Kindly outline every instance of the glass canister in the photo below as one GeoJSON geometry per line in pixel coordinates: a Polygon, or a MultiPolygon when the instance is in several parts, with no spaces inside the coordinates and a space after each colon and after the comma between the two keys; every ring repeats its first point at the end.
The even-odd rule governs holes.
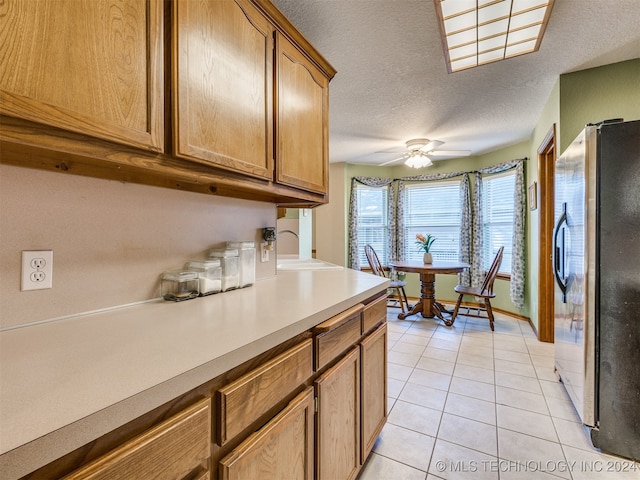
{"type": "Polygon", "coordinates": [[[194,260],[190,261],[185,264],[185,269],[198,273],[199,285],[199,296],[205,296],[220,292],[222,289],[222,270],[220,260],[216,259],[211,259],[207,260],[194,260]]]}
{"type": "Polygon", "coordinates": [[[219,259],[222,269],[222,277],[221,288],[223,292],[240,287],[239,286],[239,253],[237,249],[215,249],[210,251],[209,255],[210,259],[219,259]]]}
{"type": "Polygon", "coordinates": [[[199,285],[198,274],[192,271],[188,271],[184,270],[173,270],[163,272],[161,279],[161,294],[164,299],[170,301],[182,301],[194,298],[199,295],[199,285]]]}
{"type": "Polygon", "coordinates": [[[244,241],[246,242],[227,242],[227,248],[237,249],[239,253],[239,287],[245,287],[255,284],[256,256],[255,242],[244,241]]]}

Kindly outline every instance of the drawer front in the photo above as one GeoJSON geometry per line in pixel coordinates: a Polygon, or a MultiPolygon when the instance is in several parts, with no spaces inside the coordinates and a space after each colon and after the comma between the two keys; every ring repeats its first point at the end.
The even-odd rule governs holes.
{"type": "Polygon", "coordinates": [[[315,348],[314,363],[317,371],[326,365],[339,355],[357,343],[361,335],[361,317],[362,305],[356,314],[352,314],[345,321],[341,321],[338,326],[322,333],[318,333],[314,336],[315,348]]]}
{"type": "Polygon", "coordinates": [[[363,313],[363,333],[368,331],[381,321],[386,320],[387,310],[386,294],[373,302],[365,306],[363,313]]]}
{"type": "Polygon", "coordinates": [[[220,461],[219,480],[260,480],[275,479],[298,480],[313,480],[314,452],[314,389],[310,387],[294,399],[279,413],[259,430],[251,435],[228,455],[220,461]]]}
{"type": "Polygon", "coordinates": [[[210,398],[197,403],[164,422],[151,429],[64,478],[68,480],[102,479],[106,480],[167,479],[184,478],[195,471],[206,472],[211,452],[211,411],[210,398]]]}
{"type": "Polygon", "coordinates": [[[217,441],[219,445],[223,445],[273,407],[306,381],[313,374],[312,359],[312,340],[308,339],[258,368],[255,369],[219,390],[217,395],[219,404],[217,441]]]}

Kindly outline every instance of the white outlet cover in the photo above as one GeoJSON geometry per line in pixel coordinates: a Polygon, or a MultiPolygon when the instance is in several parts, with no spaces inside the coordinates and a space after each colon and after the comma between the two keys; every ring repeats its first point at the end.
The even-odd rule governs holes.
{"type": "Polygon", "coordinates": [[[53,259],[53,250],[45,250],[43,251],[22,251],[22,264],[21,287],[21,291],[48,289],[52,289],[53,259]],[[43,279],[39,281],[32,281],[32,275],[37,272],[37,277],[43,279]],[[37,269],[33,267],[34,264],[43,265],[37,269]]]}

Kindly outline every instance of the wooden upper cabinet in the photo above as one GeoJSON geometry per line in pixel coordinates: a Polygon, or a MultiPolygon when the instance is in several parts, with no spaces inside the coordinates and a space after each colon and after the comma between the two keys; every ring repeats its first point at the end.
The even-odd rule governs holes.
{"type": "Polygon", "coordinates": [[[325,194],[327,190],[328,178],[328,96],[329,78],[324,74],[286,38],[278,32],[276,36],[276,98],[277,110],[276,129],[277,135],[276,158],[276,179],[279,183],[309,191],[325,194]]]}
{"type": "Polygon", "coordinates": [[[273,26],[248,0],[203,0],[199,1],[175,0],[174,5],[173,62],[173,108],[174,154],[179,157],[208,162],[222,168],[269,180],[273,180],[273,150],[272,146],[273,110],[273,26]]]}
{"type": "Polygon", "coordinates": [[[6,0],[0,4],[2,54],[0,58],[0,114],[7,115],[153,151],[160,151],[164,145],[163,128],[163,20],[162,0],[99,0],[88,2],[73,0],[6,0]]]}
{"type": "Polygon", "coordinates": [[[336,71],[270,0],[0,0],[0,143],[2,163],[220,195],[270,201],[290,205],[316,205],[328,202],[328,84],[336,71]]]}

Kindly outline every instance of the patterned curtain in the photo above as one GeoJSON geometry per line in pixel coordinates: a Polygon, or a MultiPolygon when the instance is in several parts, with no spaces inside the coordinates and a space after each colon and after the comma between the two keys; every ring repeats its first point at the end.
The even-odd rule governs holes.
{"type": "Polygon", "coordinates": [[[358,221],[357,214],[358,210],[357,199],[357,185],[360,184],[372,187],[378,187],[389,186],[388,203],[388,209],[387,213],[388,217],[389,233],[390,239],[388,247],[388,258],[394,258],[393,254],[396,248],[396,227],[397,223],[395,217],[395,201],[393,185],[394,179],[390,178],[366,177],[352,177],[349,207],[348,242],[348,267],[356,270],[360,270],[358,250],[358,221]]]}
{"type": "MultiPolygon", "coordinates": [[[[460,230],[460,243],[461,261],[466,263],[471,264],[472,223],[472,218],[469,174],[465,173],[462,179],[460,189],[460,201],[462,208],[460,230]]],[[[468,269],[458,274],[460,284],[466,286],[471,286],[471,271],[468,269]]]]}
{"type": "Polygon", "coordinates": [[[472,253],[471,270],[470,274],[471,278],[471,285],[474,287],[480,287],[484,279],[484,275],[482,266],[483,262],[483,230],[482,213],[480,209],[483,187],[482,174],[480,171],[475,174],[475,188],[472,200],[472,213],[473,217],[472,234],[472,253]]]}
{"type": "Polygon", "coordinates": [[[471,265],[470,270],[459,274],[459,284],[479,286],[485,278],[482,269],[483,228],[480,207],[482,199],[482,175],[499,173],[516,168],[516,192],[514,214],[513,250],[512,257],[510,291],[510,298],[517,308],[524,308],[525,256],[525,218],[526,196],[524,174],[524,159],[518,159],[482,169],[476,172],[457,172],[412,176],[396,179],[372,177],[353,177],[352,182],[349,209],[349,238],[348,242],[349,254],[349,268],[359,269],[357,234],[357,183],[373,187],[389,186],[388,211],[388,220],[390,240],[388,246],[388,258],[404,260],[404,207],[406,182],[435,181],[461,176],[460,193],[462,206],[460,260],[471,265]],[[476,173],[475,190],[471,196],[469,173],[476,173]],[[397,181],[397,193],[394,189],[393,183],[397,181]]]}
{"type": "Polygon", "coordinates": [[[482,244],[483,232],[480,208],[482,201],[482,174],[497,174],[513,168],[516,168],[515,187],[512,256],[510,290],[510,298],[517,308],[524,308],[525,260],[525,233],[526,197],[524,173],[524,159],[518,159],[482,169],[476,172],[476,188],[472,199],[473,205],[473,244],[471,278],[473,286],[480,286],[484,277],[482,273],[482,244]]]}

